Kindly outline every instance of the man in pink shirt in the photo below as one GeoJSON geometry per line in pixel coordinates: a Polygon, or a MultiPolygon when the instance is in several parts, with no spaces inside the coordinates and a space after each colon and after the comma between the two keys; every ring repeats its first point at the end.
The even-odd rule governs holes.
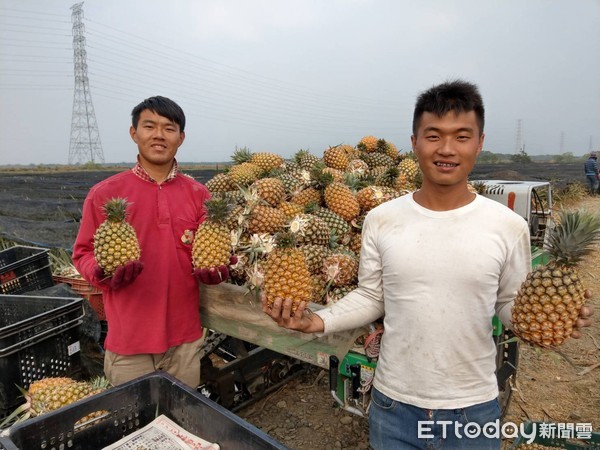
{"type": "Polygon", "coordinates": [[[108,329],[105,345],[104,369],[107,377],[114,386],[157,370],[165,370],[193,388],[200,384],[200,362],[198,354],[203,340],[199,309],[198,281],[214,285],[228,277],[228,268],[224,266],[208,270],[193,270],[191,252],[194,233],[205,216],[204,202],[210,198],[210,193],[204,185],[179,172],[175,156],[185,137],[185,116],[181,108],[169,98],[157,96],[145,100],[133,109],[130,135],[138,147],[137,163],[132,169],[109,177],[91,188],[84,202],[82,220],[73,251],[73,262],[82,276],[92,284],[102,289],[108,329]],[[121,267],[110,277],[106,277],[94,258],[93,238],[98,226],[106,219],[103,206],[112,197],[124,197],[128,203],[128,221],[136,231],[141,250],[140,260],[131,262],[121,267]]]}

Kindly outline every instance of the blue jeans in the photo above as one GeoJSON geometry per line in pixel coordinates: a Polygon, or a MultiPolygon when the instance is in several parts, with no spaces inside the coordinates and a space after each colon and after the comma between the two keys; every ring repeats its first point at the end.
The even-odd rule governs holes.
{"type": "Polygon", "coordinates": [[[369,417],[369,429],[371,446],[377,450],[432,449],[456,449],[499,450],[501,446],[500,432],[499,428],[500,410],[497,399],[488,402],[464,408],[449,410],[428,410],[396,401],[390,398],[373,388],[369,417]],[[496,427],[495,432],[488,424],[496,427]]]}
{"type": "Polygon", "coordinates": [[[591,194],[597,194],[600,182],[600,180],[598,180],[596,175],[586,175],[591,194]]]}

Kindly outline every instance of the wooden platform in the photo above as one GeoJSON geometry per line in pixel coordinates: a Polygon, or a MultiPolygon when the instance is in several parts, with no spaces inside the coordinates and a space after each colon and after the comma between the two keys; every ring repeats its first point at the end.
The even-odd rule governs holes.
{"type": "MultiPolygon", "coordinates": [[[[213,330],[272,350],[327,369],[329,368],[329,355],[335,355],[341,360],[352,347],[357,337],[367,332],[366,327],[349,331],[320,336],[288,330],[280,327],[262,311],[260,303],[246,288],[226,283],[213,286],[200,284],[200,312],[203,326],[213,330]]],[[[321,305],[311,303],[310,308],[315,311],[324,307],[321,305]]]]}

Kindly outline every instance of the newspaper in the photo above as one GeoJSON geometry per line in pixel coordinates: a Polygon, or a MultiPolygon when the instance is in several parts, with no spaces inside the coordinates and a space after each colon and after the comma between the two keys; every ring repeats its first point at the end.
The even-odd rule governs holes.
{"type": "Polygon", "coordinates": [[[143,428],[136,431],[126,436],[115,443],[104,448],[103,450],[188,450],[192,449],[215,450],[220,450],[220,446],[215,443],[209,442],[188,432],[164,415],[160,415],[150,423],[143,428]]]}

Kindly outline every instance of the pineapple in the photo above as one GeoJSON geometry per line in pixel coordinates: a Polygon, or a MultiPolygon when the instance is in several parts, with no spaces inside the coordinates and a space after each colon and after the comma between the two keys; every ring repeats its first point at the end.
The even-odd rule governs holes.
{"type": "Polygon", "coordinates": [[[289,220],[299,214],[303,213],[304,207],[298,203],[283,201],[277,206],[285,215],[289,220]]]}
{"type": "Polygon", "coordinates": [[[289,222],[289,227],[291,232],[295,234],[295,239],[298,244],[310,244],[328,246],[330,238],[331,230],[325,221],[318,217],[312,214],[299,214],[289,222]]]}
{"type": "Polygon", "coordinates": [[[391,157],[386,154],[377,152],[371,153],[363,153],[362,158],[367,164],[369,168],[384,167],[389,167],[394,165],[394,161],[391,157]]]}
{"type": "Polygon", "coordinates": [[[378,139],[374,136],[368,135],[370,136],[364,136],[364,137],[360,139],[359,143],[357,144],[357,148],[362,151],[369,153],[375,152],[377,150],[378,146],[378,139]]]}
{"type": "Polygon", "coordinates": [[[414,183],[419,175],[420,169],[416,161],[410,158],[405,158],[398,164],[398,168],[401,174],[405,175],[408,181],[414,183]]]}
{"type": "Polygon", "coordinates": [[[291,194],[295,191],[301,188],[302,184],[299,178],[290,173],[283,173],[277,176],[281,181],[284,187],[286,195],[291,194]]]}
{"type": "Polygon", "coordinates": [[[351,285],[338,286],[332,287],[327,293],[324,303],[328,305],[335,303],[345,296],[349,293],[356,289],[359,286],[356,284],[349,284],[351,285]]]}
{"type": "Polygon", "coordinates": [[[323,173],[331,175],[331,176],[334,181],[343,182],[345,173],[344,171],[330,167],[326,167],[323,169],[323,173]]]}
{"type": "Polygon", "coordinates": [[[284,163],[284,159],[279,155],[274,153],[268,152],[259,152],[253,154],[250,158],[249,162],[261,168],[263,172],[267,173],[277,168],[281,167],[284,163]]]}
{"type": "Polygon", "coordinates": [[[244,186],[248,186],[258,179],[262,171],[260,167],[255,164],[248,162],[244,162],[233,166],[229,169],[228,175],[232,183],[236,185],[244,186]]]}
{"type": "Polygon", "coordinates": [[[385,154],[394,160],[396,160],[399,156],[399,152],[394,144],[384,139],[379,139],[377,144],[378,148],[378,152],[379,151],[385,154]]]}
{"type": "Polygon", "coordinates": [[[292,194],[291,201],[298,204],[303,206],[307,206],[312,203],[319,204],[321,203],[321,194],[318,189],[311,186],[306,188],[298,191],[292,194]]]}
{"type": "Polygon", "coordinates": [[[368,186],[360,190],[356,195],[358,201],[362,211],[367,212],[383,203],[399,196],[399,195],[393,188],[384,186],[374,186],[368,186]]]}
{"type": "Polygon", "coordinates": [[[348,223],[340,216],[333,211],[327,208],[317,208],[312,214],[322,219],[329,227],[334,234],[339,238],[345,235],[350,231],[350,227],[348,223]]]}
{"type": "Polygon", "coordinates": [[[339,146],[333,146],[335,147],[330,147],[324,151],[323,159],[327,167],[344,171],[347,169],[349,161],[347,152],[339,146]]]}
{"type": "MultiPolygon", "coordinates": [[[[0,425],[0,429],[9,424],[19,423],[28,419],[34,417],[56,410],[79,400],[99,393],[107,389],[111,385],[105,377],[99,377],[89,381],[77,381],[71,378],[65,377],[46,377],[31,383],[28,389],[19,388],[22,392],[25,398],[25,403],[13,411],[0,425]]],[[[82,424],[94,418],[107,413],[107,411],[96,411],[79,420],[77,423],[82,424]]]]}
{"type": "Polygon", "coordinates": [[[357,283],[358,279],[358,272],[359,262],[357,257],[349,252],[341,251],[337,251],[324,258],[322,270],[328,281],[333,287],[345,286],[357,283]]]}
{"type": "Polygon", "coordinates": [[[218,173],[208,180],[205,185],[211,193],[222,193],[236,189],[227,173],[218,173]]]}
{"type": "Polygon", "coordinates": [[[259,179],[253,183],[250,187],[251,190],[255,190],[257,196],[267,202],[271,206],[276,207],[287,196],[283,182],[277,178],[266,177],[259,179]]]}
{"type": "Polygon", "coordinates": [[[284,212],[280,209],[261,204],[258,204],[252,208],[247,224],[248,232],[252,234],[256,233],[260,234],[265,233],[275,233],[281,230],[286,224],[287,218],[284,212]]]}
{"type": "Polygon", "coordinates": [[[204,205],[206,209],[207,219],[197,229],[192,246],[192,260],[194,268],[211,268],[229,264],[232,248],[230,231],[226,223],[230,210],[229,206],[223,199],[215,198],[206,201],[204,205]]]}
{"type": "Polygon", "coordinates": [[[546,245],[551,261],[546,265],[539,266],[529,273],[518,292],[512,311],[512,320],[516,334],[527,342],[543,347],[550,348],[558,346],[571,336],[582,307],[589,294],[585,292],[576,270],[583,257],[593,251],[593,245],[600,237],[600,217],[584,211],[567,212],[561,211],[558,216],[559,225],[547,231],[548,240],[546,245]]]}
{"type": "Polygon", "coordinates": [[[287,299],[289,298],[293,300],[292,311],[296,311],[298,306],[301,301],[310,302],[313,291],[313,285],[305,256],[302,251],[295,247],[295,239],[293,233],[278,233],[276,237],[276,246],[274,250],[270,252],[265,262],[264,269],[264,277],[263,286],[268,304],[271,306],[276,298],[287,299]]]}
{"type": "Polygon", "coordinates": [[[329,255],[330,251],[327,247],[321,245],[311,244],[306,244],[299,247],[302,252],[303,252],[307,262],[307,266],[311,274],[317,275],[322,273],[323,262],[328,255],[329,255]]]}
{"type": "Polygon", "coordinates": [[[360,177],[364,176],[369,172],[369,167],[367,163],[361,159],[357,158],[349,161],[348,168],[347,166],[347,171],[360,177]]]}
{"type": "Polygon", "coordinates": [[[310,171],[316,164],[322,161],[320,158],[306,150],[299,150],[294,156],[295,162],[297,162],[301,169],[308,170],[310,171]]]}
{"type": "Polygon", "coordinates": [[[360,213],[360,206],[357,199],[348,186],[342,183],[337,182],[333,182],[324,190],[324,199],[327,207],[339,215],[346,221],[350,221],[356,218],[360,213]]]}
{"type": "Polygon", "coordinates": [[[127,262],[139,260],[140,256],[140,248],[135,230],[127,221],[127,208],[129,204],[125,198],[112,198],[105,203],[104,208],[106,219],[98,228],[94,236],[94,255],[97,262],[107,276],[112,276],[117,268],[126,264],[127,262]]]}

